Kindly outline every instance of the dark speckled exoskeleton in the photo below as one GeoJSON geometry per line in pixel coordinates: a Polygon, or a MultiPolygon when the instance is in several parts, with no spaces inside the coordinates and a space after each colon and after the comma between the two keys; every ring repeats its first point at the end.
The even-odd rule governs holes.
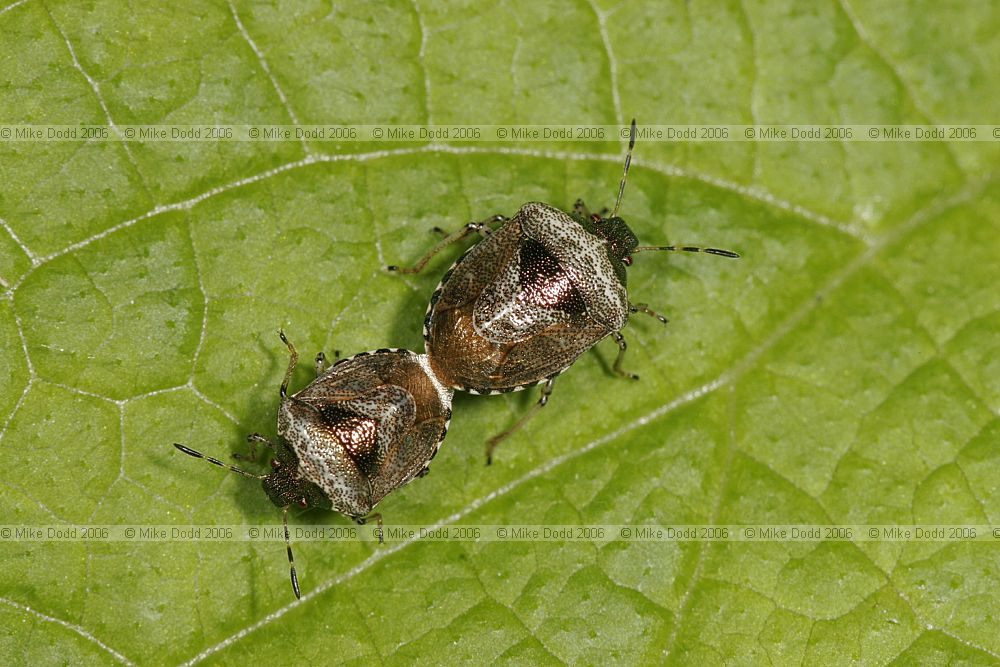
{"type": "Polygon", "coordinates": [[[634,253],[652,250],[702,252],[728,257],[739,257],[732,251],[694,246],[641,246],[624,220],[618,216],[636,136],[636,125],[633,119],[625,165],[614,209],[609,217],[591,213],[578,199],[571,214],[537,201],[524,204],[511,219],[498,215],[469,225],[443,239],[412,268],[386,267],[393,272],[417,273],[443,248],[476,232],[483,238],[448,269],[430,300],[423,331],[430,366],[441,382],[449,387],[478,394],[506,393],[542,384],[540,401],[511,427],[487,441],[487,463],[491,461],[493,448],[547,403],[555,377],[568,368],[581,354],[610,334],[620,347],[613,369],[618,375],[639,379],[621,368],[627,344],[620,332],[631,313],[641,312],[668,322],[645,305],[628,301],[626,269],[634,253]]]}
{"type": "Polygon", "coordinates": [[[298,356],[292,344],[280,333],[291,355],[280,391],[282,398],[276,426],[280,442],[274,443],[255,432],[247,440],[266,444],[274,451],[269,475],[255,475],[176,443],[181,451],[247,477],[261,480],[268,498],[283,511],[284,530],[292,584],[297,599],[301,595],[290,545],[287,518],[290,507],[333,509],[362,524],[374,518],[381,527],[381,516],[370,511],[390,492],[427,473],[430,460],[435,456],[446,434],[451,415],[452,390],[439,382],[429,367],[427,356],[400,349],[382,349],[341,359],[327,369],[322,353],[316,356],[317,378],[301,391],[289,396],[287,390],[298,356]]]}

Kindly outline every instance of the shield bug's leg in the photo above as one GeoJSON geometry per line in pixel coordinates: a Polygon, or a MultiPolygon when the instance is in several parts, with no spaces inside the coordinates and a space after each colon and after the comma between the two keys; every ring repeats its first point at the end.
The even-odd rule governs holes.
{"type": "Polygon", "coordinates": [[[592,214],[582,199],[577,199],[573,207],[573,212],[585,218],[598,220],[604,218],[610,210],[607,207],[603,207],[597,215],[592,214]]]}
{"type": "Polygon", "coordinates": [[[287,391],[290,380],[298,361],[298,354],[295,348],[289,341],[282,330],[279,330],[279,335],[281,339],[287,347],[290,353],[290,358],[283,381],[280,387],[280,394],[282,398],[287,397],[287,391]]]}
{"type": "Polygon", "coordinates": [[[384,543],[383,520],[381,513],[377,512],[364,517],[355,518],[355,520],[358,525],[365,525],[374,518],[377,524],[377,532],[380,544],[384,543]]]}
{"type": "Polygon", "coordinates": [[[297,599],[301,599],[300,589],[294,562],[290,539],[290,535],[288,527],[288,513],[290,506],[283,507],[283,521],[284,535],[286,546],[286,550],[290,568],[290,575],[293,591],[297,599]]]}
{"type": "Polygon", "coordinates": [[[326,355],[321,351],[316,354],[315,360],[315,368],[316,376],[318,377],[323,374],[323,373],[326,368],[326,355]]]}
{"type": "Polygon", "coordinates": [[[412,267],[401,267],[397,265],[386,266],[386,270],[400,273],[413,274],[419,273],[432,258],[448,246],[461,240],[473,233],[477,233],[484,237],[489,235],[492,231],[489,225],[499,222],[506,222],[507,218],[501,215],[496,215],[482,221],[469,223],[459,230],[447,236],[437,244],[412,267]]]}
{"type": "Polygon", "coordinates": [[[619,351],[615,362],[613,366],[613,371],[620,376],[636,380],[640,379],[638,375],[623,370],[621,366],[627,347],[624,337],[618,332],[612,332],[612,335],[619,347],[619,351]]]}
{"type": "Polygon", "coordinates": [[[487,465],[491,465],[493,452],[499,444],[499,443],[518,430],[532,417],[542,408],[546,405],[551,394],[554,381],[554,377],[550,377],[545,382],[542,388],[540,397],[538,402],[516,422],[510,427],[504,431],[492,437],[487,441],[486,454],[486,461],[487,465]]]}
{"type": "Polygon", "coordinates": [[[257,462],[257,452],[256,443],[262,443],[276,450],[279,448],[279,445],[260,434],[255,432],[247,435],[247,441],[251,443],[251,447],[249,455],[244,455],[237,453],[233,453],[233,458],[244,461],[257,462]]]}
{"type": "Polygon", "coordinates": [[[665,325],[668,323],[668,319],[649,308],[647,304],[643,303],[635,304],[629,304],[629,309],[631,313],[643,313],[655,318],[665,325]]]}
{"type": "Polygon", "coordinates": [[[422,470],[418,473],[417,472],[417,477],[420,478],[426,477],[429,473],[430,472],[429,468],[430,467],[425,465],[422,470]]]}

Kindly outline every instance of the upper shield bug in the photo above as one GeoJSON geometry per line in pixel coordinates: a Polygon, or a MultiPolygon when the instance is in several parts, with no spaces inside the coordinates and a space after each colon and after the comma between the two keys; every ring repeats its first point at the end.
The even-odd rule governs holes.
{"type": "Polygon", "coordinates": [[[639,379],[621,368],[627,345],[621,332],[631,313],[646,313],[666,324],[667,320],[643,303],[634,304],[628,300],[626,269],[635,253],[654,250],[700,252],[738,259],[736,252],[691,245],[641,246],[626,222],[618,216],[636,137],[636,125],[633,119],[623,172],[612,215],[591,214],[580,199],[569,213],[540,202],[525,203],[512,218],[499,215],[468,225],[443,239],[412,267],[387,266],[387,270],[416,274],[443,248],[474,233],[483,237],[449,268],[431,297],[422,332],[431,368],[445,386],[478,394],[506,393],[543,383],[539,402],[513,425],[487,442],[487,463],[491,462],[493,449],[547,403],[555,377],[568,368],[582,353],[610,334],[620,348],[612,369],[620,376],[639,379]]]}
{"type": "Polygon", "coordinates": [[[279,332],[291,355],[280,390],[281,400],[277,422],[278,443],[255,433],[247,437],[250,442],[267,444],[273,451],[270,474],[256,475],[179,444],[173,445],[185,453],[247,477],[261,480],[268,498],[283,511],[284,534],[294,594],[301,597],[290,544],[287,517],[291,507],[333,509],[362,524],[373,517],[381,527],[381,514],[370,514],[375,505],[389,493],[415,478],[424,476],[447,431],[451,415],[452,390],[441,384],[430,370],[427,357],[403,349],[381,349],[340,360],[328,368],[322,352],[316,358],[317,379],[300,391],[289,396],[287,389],[299,355],[283,332],[279,332]]]}

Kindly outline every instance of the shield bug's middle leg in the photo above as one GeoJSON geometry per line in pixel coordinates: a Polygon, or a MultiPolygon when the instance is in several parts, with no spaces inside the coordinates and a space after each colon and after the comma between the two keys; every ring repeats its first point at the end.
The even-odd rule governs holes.
{"type": "MultiPolygon", "coordinates": [[[[396,265],[387,265],[386,270],[399,273],[412,274],[419,273],[433,257],[450,245],[460,241],[473,233],[477,233],[484,238],[492,232],[490,225],[495,223],[508,221],[506,217],[498,214],[481,221],[468,223],[458,231],[446,236],[429,251],[412,267],[403,267],[396,265]]],[[[435,232],[444,232],[439,228],[435,228],[435,232]]]]}
{"type": "Polygon", "coordinates": [[[617,375],[635,380],[639,379],[638,375],[623,370],[621,366],[627,347],[624,337],[618,332],[612,332],[612,336],[619,346],[619,351],[615,362],[613,366],[613,370],[617,375]]]}
{"type": "Polygon", "coordinates": [[[493,453],[499,443],[518,430],[532,417],[542,408],[546,405],[551,394],[554,381],[554,376],[546,380],[542,388],[540,397],[537,403],[530,408],[521,418],[510,427],[502,432],[492,437],[487,441],[486,454],[486,464],[491,466],[493,453]]]}

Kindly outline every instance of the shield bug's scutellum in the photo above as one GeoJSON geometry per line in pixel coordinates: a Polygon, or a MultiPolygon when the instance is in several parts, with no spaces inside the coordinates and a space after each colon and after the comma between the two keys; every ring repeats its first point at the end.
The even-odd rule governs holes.
{"type": "Polygon", "coordinates": [[[626,222],[618,216],[636,137],[636,125],[633,119],[623,173],[611,216],[590,213],[579,199],[570,213],[540,202],[525,203],[511,219],[498,215],[466,226],[443,239],[411,268],[387,267],[391,272],[418,273],[440,250],[474,233],[483,237],[449,268],[431,297],[422,332],[431,367],[441,382],[449,387],[478,394],[498,394],[543,384],[539,401],[511,427],[487,441],[487,463],[498,443],[515,431],[548,402],[555,377],[568,368],[581,354],[610,334],[620,348],[612,369],[620,376],[639,379],[621,367],[627,345],[621,331],[631,313],[645,313],[666,324],[667,320],[643,303],[633,303],[628,300],[626,271],[635,253],[655,250],[698,252],[733,258],[740,257],[733,251],[689,245],[641,246],[626,222]]]}
{"type": "Polygon", "coordinates": [[[426,356],[400,349],[381,349],[342,359],[327,368],[323,354],[317,355],[317,378],[302,390],[289,396],[287,389],[299,356],[283,332],[279,332],[291,355],[280,390],[281,400],[277,423],[278,443],[255,433],[247,437],[251,442],[267,444],[273,452],[270,474],[253,474],[175,442],[178,450],[246,477],[260,480],[269,499],[281,509],[292,585],[297,598],[301,596],[288,531],[288,513],[291,507],[333,509],[362,524],[374,518],[381,528],[381,515],[371,513],[376,504],[391,492],[415,478],[427,475],[429,465],[446,434],[451,415],[452,390],[441,384],[431,371],[426,356]]]}

